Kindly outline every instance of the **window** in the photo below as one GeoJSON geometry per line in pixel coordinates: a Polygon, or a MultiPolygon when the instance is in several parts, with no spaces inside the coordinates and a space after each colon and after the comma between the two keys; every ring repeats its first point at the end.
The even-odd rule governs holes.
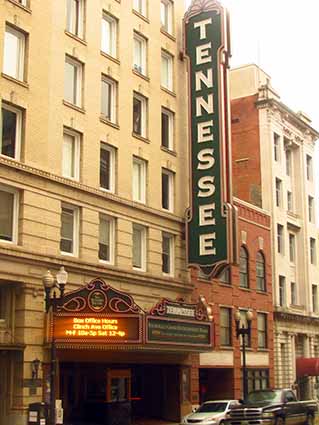
{"type": "Polygon", "coordinates": [[[314,198],[310,196],[308,196],[308,210],[309,222],[313,223],[314,221],[314,198]]]}
{"type": "Polygon", "coordinates": [[[287,191],[287,206],[288,212],[293,212],[293,198],[292,193],[293,192],[287,191]]]}
{"type": "Polygon", "coordinates": [[[269,370],[267,369],[253,369],[249,368],[247,371],[248,391],[248,393],[255,390],[268,389],[269,387],[269,370]]]}
{"type": "Polygon", "coordinates": [[[316,239],[312,238],[310,238],[310,260],[311,264],[315,265],[316,263],[316,239]]]}
{"type": "Polygon", "coordinates": [[[111,122],[116,124],[117,118],[117,83],[113,80],[103,75],[102,74],[101,87],[101,113],[102,117],[111,122]]]}
{"type": "Polygon", "coordinates": [[[64,94],[64,99],[68,102],[77,106],[80,107],[82,106],[82,87],[83,69],[83,65],[79,62],[75,60],[68,56],[66,56],[65,63],[65,71],[64,94]]]}
{"type": "Polygon", "coordinates": [[[306,155],[306,174],[308,182],[313,180],[313,170],[312,161],[312,157],[308,155],[306,155]]]}
{"type": "Polygon", "coordinates": [[[221,307],[220,310],[220,345],[223,346],[230,346],[232,345],[231,334],[231,328],[232,330],[231,323],[231,309],[229,308],[221,307]]]}
{"type": "Polygon", "coordinates": [[[292,174],[292,154],[291,150],[288,149],[285,151],[286,155],[286,172],[287,176],[291,176],[292,174]]]}
{"type": "Polygon", "coordinates": [[[134,156],[133,161],[133,200],[138,202],[145,203],[146,201],[146,171],[147,165],[145,161],[134,156]]]}
{"type": "Polygon", "coordinates": [[[258,343],[258,348],[267,348],[267,315],[264,313],[257,313],[257,323],[258,343]]]}
{"type": "Polygon", "coordinates": [[[147,44],[147,40],[143,37],[135,32],[134,33],[134,39],[133,43],[134,47],[133,60],[133,66],[134,70],[141,74],[146,75],[146,60],[147,44]]]}
{"type": "Polygon", "coordinates": [[[290,284],[291,294],[291,305],[297,305],[297,295],[296,284],[295,282],[291,282],[290,284]]]}
{"type": "Polygon", "coordinates": [[[141,15],[146,16],[146,0],[133,0],[133,6],[134,10],[141,14],[141,15]]]}
{"type": "Polygon", "coordinates": [[[244,288],[248,288],[249,287],[248,266],[248,253],[246,248],[242,246],[240,248],[240,259],[239,263],[240,281],[240,287],[244,288]]]}
{"type": "MultiPolygon", "coordinates": [[[[240,326],[242,326],[243,325],[247,330],[248,326],[247,318],[246,316],[247,310],[243,310],[241,309],[239,310],[240,314],[240,326]]],[[[240,341],[241,345],[243,345],[243,338],[245,338],[245,341],[246,347],[251,347],[251,334],[246,335],[242,335],[240,341]]]]}
{"type": "Polygon", "coordinates": [[[161,86],[171,91],[173,91],[173,58],[169,53],[162,51],[161,56],[161,86]]]}
{"type": "Polygon", "coordinates": [[[162,237],[162,271],[164,274],[173,275],[174,269],[174,236],[163,232],[162,237]]]}
{"type": "Polygon", "coordinates": [[[115,191],[115,172],[116,152],[114,148],[104,143],[100,143],[100,187],[108,191],[113,192],[115,191]]]}
{"type": "Polygon", "coordinates": [[[63,177],[77,180],[79,179],[80,157],[80,138],[81,138],[80,134],[70,130],[64,129],[63,138],[62,166],[62,173],[63,177]]]}
{"type": "Polygon", "coordinates": [[[278,134],[274,133],[273,137],[274,147],[274,159],[275,161],[279,161],[280,159],[280,136],[278,134]]]}
{"type": "Polygon", "coordinates": [[[133,100],[133,133],[136,135],[143,136],[141,137],[146,137],[146,133],[147,113],[147,99],[142,96],[136,93],[134,93],[133,100]]]}
{"type": "Polygon", "coordinates": [[[80,38],[83,38],[84,4],[84,0],[67,0],[67,17],[66,30],[71,33],[80,38]]]}
{"type": "Polygon", "coordinates": [[[260,252],[258,252],[256,258],[256,276],[257,290],[265,292],[266,290],[265,268],[265,262],[264,255],[260,252]]]}
{"type": "Polygon", "coordinates": [[[296,239],[294,234],[289,233],[289,258],[290,262],[294,263],[296,258],[296,239]]]}
{"type": "Polygon", "coordinates": [[[165,108],[162,108],[161,115],[161,143],[162,147],[164,147],[170,150],[173,150],[173,146],[174,126],[174,114],[170,111],[165,108]]]}
{"type": "Polygon", "coordinates": [[[18,2],[19,3],[23,6],[27,7],[28,5],[28,1],[26,0],[17,0],[18,2]]]}
{"type": "Polygon", "coordinates": [[[220,283],[225,284],[231,285],[231,277],[230,268],[228,265],[227,268],[226,266],[218,276],[220,283]]]}
{"type": "Polygon", "coordinates": [[[101,51],[115,58],[117,57],[117,40],[118,24],[118,20],[112,16],[104,12],[102,17],[101,38],[101,51]]]}
{"type": "Polygon", "coordinates": [[[284,254],[284,247],[283,230],[283,225],[277,224],[277,249],[278,253],[284,254]]]}
{"type": "Polygon", "coordinates": [[[141,270],[145,270],[146,268],[146,228],[143,226],[137,224],[133,224],[133,242],[132,246],[133,250],[133,268],[136,269],[141,270]]]}
{"type": "Polygon", "coordinates": [[[282,181],[280,179],[276,178],[275,180],[276,190],[276,205],[277,207],[281,207],[282,205],[282,181]]]}
{"type": "Polygon", "coordinates": [[[16,159],[20,160],[20,155],[22,132],[22,111],[10,105],[2,103],[2,132],[0,142],[0,154],[16,159]]]}
{"type": "Polygon", "coordinates": [[[162,169],[162,208],[164,209],[172,212],[174,209],[174,173],[168,170],[164,169],[162,169]]]}
{"type": "Polygon", "coordinates": [[[77,208],[69,205],[64,204],[62,205],[61,222],[61,230],[60,249],[61,253],[65,254],[78,255],[78,241],[79,219],[79,212],[77,208]]]}
{"type": "Polygon", "coordinates": [[[286,280],[284,276],[279,276],[279,304],[281,307],[285,306],[286,302],[286,280]]]}
{"type": "Polygon", "coordinates": [[[25,76],[25,59],[26,37],[24,33],[7,25],[6,25],[4,41],[3,71],[3,73],[8,75],[18,80],[23,81],[25,76]]]}
{"type": "Polygon", "coordinates": [[[161,0],[160,9],[161,23],[162,29],[171,34],[172,32],[173,12],[173,5],[171,1],[169,0],[161,0]]]}
{"type": "Polygon", "coordinates": [[[317,285],[312,285],[312,308],[314,313],[318,313],[318,289],[317,285]]]}
{"type": "Polygon", "coordinates": [[[17,236],[18,214],[18,193],[13,189],[6,186],[0,185],[0,241],[14,242],[15,244],[17,241],[17,236]]]}
{"type": "Polygon", "coordinates": [[[105,215],[101,214],[100,213],[99,234],[99,253],[98,255],[100,260],[109,263],[114,263],[114,234],[115,226],[114,219],[105,215]]]}

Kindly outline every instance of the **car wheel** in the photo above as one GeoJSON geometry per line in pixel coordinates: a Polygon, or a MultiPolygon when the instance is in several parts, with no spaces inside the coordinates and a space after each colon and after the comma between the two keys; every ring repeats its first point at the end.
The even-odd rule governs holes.
{"type": "Polygon", "coordinates": [[[284,419],[281,417],[277,417],[275,421],[275,425],[284,425],[285,423],[284,419]]]}
{"type": "Polygon", "coordinates": [[[308,425],[314,425],[314,419],[313,415],[308,414],[307,417],[305,424],[308,425]]]}

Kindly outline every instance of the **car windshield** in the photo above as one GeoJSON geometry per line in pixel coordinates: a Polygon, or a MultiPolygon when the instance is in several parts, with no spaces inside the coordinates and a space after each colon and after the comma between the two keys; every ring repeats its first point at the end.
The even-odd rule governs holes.
{"type": "Polygon", "coordinates": [[[275,403],[281,402],[281,391],[271,390],[266,390],[264,391],[257,391],[249,393],[246,400],[246,403],[250,404],[257,403],[262,403],[266,402],[275,403]]]}
{"type": "Polygon", "coordinates": [[[219,412],[223,412],[226,410],[227,404],[226,402],[206,402],[199,407],[196,412],[202,412],[200,413],[209,412],[214,412],[218,413],[219,412]]]}

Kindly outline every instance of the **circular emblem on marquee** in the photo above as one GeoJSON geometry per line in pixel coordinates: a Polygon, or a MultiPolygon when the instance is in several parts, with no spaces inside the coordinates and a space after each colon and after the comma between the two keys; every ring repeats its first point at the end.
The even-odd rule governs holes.
{"type": "Polygon", "coordinates": [[[104,309],[106,305],[107,301],[107,299],[105,293],[100,290],[94,290],[89,296],[88,300],[89,302],[89,306],[95,311],[100,311],[104,309]]]}

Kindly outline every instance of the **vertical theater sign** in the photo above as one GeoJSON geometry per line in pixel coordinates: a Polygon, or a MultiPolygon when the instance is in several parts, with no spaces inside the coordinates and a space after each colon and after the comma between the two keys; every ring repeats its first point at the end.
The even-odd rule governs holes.
{"type": "Polygon", "coordinates": [[[234,261],[236,257],[233,240],[235,235],[236,211],[232,205],[231,182],[230,128],[228,86],[229,33],[228,16],[226,11],[217,0],[194,0],[184,17],[185,51],[188,61],[189,89],[190,155],[190,207],[186,213],[188,250],[188,262],[190,266],[199,267],[205,274],[213,276],[217,274],[228,264],[234,261]]]}

